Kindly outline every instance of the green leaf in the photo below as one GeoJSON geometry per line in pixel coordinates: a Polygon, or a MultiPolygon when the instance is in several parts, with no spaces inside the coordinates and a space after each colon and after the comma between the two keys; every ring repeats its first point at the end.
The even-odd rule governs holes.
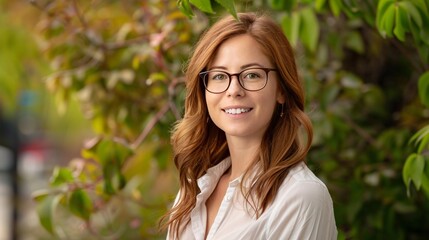
{"type": "Polygon", "coordinates": [[[115,164],[119,166],[123,164],[127,158],[133,154],[133,150],[128,146],[119,142],[109,139],[102,139],[94,145],[87,149],[82,153],[84,157],[90,157],[95,159],[100,162],[103,166],[106,165],[115,164]]]}
{"type": "Polygon", "coordinates": [[[419,78],[418,83],[418,89],[421,102],[427,107],[429,107],[429,71],[427,71],[419,78]]]}
{"type": "Polygon", "coordinates": [[[277,10],[283,10],[283,6],[286,1],[278,0],[269,0],[269,5],[272,9],[277,10]]]}
{"type": "Polygon", "coordinates": [[[417,153],[420,154],[424,151],[424,149],[428,147],[429,145],[428,146],[429,142],[429,134],[428,134],[424,136],[421,141],[418,148],[417,153]]]}
{"type": "Polygon", "coordinates": [[[342,4],[341,0],[329,0],[329,2],[331,10],[335,16],[339,16],[339,15],[341,12],[342,4]]]}
{"type": "Polygon", "coordinates": [[[284,10],[290,13],[296,4],[296,0],[286,0],[288,1],[282,0],[270,0],[269,3],[272,9],[277,10],[284,10]]]}
{"type": "Polygon", "coordinates": [[[408,23],[408,17],[407,13],[402,7],[396,6],[395,7],[396,15],[395,22],[394,33],[397,38],[402,41],[405,41],[405,33],[407,30],[409,24],[408,23]]]}
{"type": "Polygon", "coordinates": [[[391,7],[391,5],[395,3],[395,0],[380,0],[378,4],[377,8],[376,25],[380,32],[382,28],[383,28],[381,22],[382,19],[385,14],[386,10],[390,7],[391,7]]]}
{"type": "Polygon", "coordinates": [[[112,184],[112,181],[109,177],[108,179],[105,179],[103,183],[103,192],[108,195],[112,195],[116,192],[112,184]]]}
{"type": "Polygon", "coordinates": [[[402,1],[398,3],[398,6],[402,7],[406,10],[417,25],[419,28],[423,27],[422,22],[422,18],[420,14],[415,5],[408,1],[402,1]]]}
{"type": "Polygon", "coordinates": [[[410,142],[410,143],[415,142],[415,145],[418,145],[421,140],[422,142],[422,140],[425,136],[429,135],[429,125],[426,126],[421,129],[411,137],[410,142]]]}
{"type": "Polygon", "coordinates": [[[71,170],[67,168],[57,167],[55,167],[53,171],[53,174],[51,178],[51,185],[53,186],[57,186],[74,181],[74,178],[71,170]]]}
{"type": "Polygon", "coordinates": [[[193,5],[202,11],[205,12],[213,14],[214,13],[211,5],[211,1],[209,0],[189,0],[193,5]]]}
{"type": "Polygon", "coordinates": [[[130,147],[120,142],[109,139],[102,139],[88,149],[86,155],[93,155],[93,158],[98,160],[102,167],[103,176],[104,180],[103,185],[103,191],[108,195],[112,195],[118,190],[122,189],[126,182],[125,178],[121,172],[123,165],[134,152],[130,147]]]}
{"type": "Polygon", "coordinates": [[[381,17],[381,21],[380,23],[381,25],[379,30],[381,33],[383,37],[388,36],[388,37],[392,37],[393,28],[395,20],[395,5],[390,5],[383,16],[381,17]]]}
{"type": "Polygon", "coordinates": [[[101,138],[94,138],[86,143],[84,148],[81,152],[82,157],[86,159],[93,159],[97,161],[100,161],[97,155],[96,151],[97,147],[101,140],[101,138]]]}
{"type": "Polygon", "coordinates": [[[321,11],[324,6],[326,2],[326,0],[316,0],[315,4],[315,8],[317,11],[321,11]]]}
{"type": "MultiPolygon", "coordinates": [[[[424,0],[411,0],[411,1],[422,14],[422,18],[424,16],[429,16],[429,9],[424,0]]],[[[428,2],[429,4],[429,1],[428,2]]]]}
{"type": "Polygon", "coordinates": [[[300,17],[299,12],[293,12],[289,15],[284,16],[282,21],[281,24],[283,31],[287,37],[290,42],[292,46],[296,46],[296,45],[298,41],[300,25],[300,17]]]}
{"type": "Polygon", "coordinates": [[[191,6],[189,2],[189,0],[178,0],[177,4],[180,10],[181,11],[191,20],[194,15],[191,6]]]}
{"type": "Polygon", "coordinates": [[[216,0],[216,2],[217,2],[223,7],[232,15],[237,19],[238,19],[237,13],[235,7],[234,0],[216,0]]]}
{"type": "Polygon", "coordinates": [[[93,207],[92,202],[89,196],[85,191],[81,189],[77,189],[71,193],[68,203],[70,211],[75,215],[85,220],[89,220],[93,207]]]}
{"type": "Polygon", "coordinates": [[[290,12],[293,11],[293,10],[295,7],[297,3],[297,0],[290,0],[288,1],[284,1],[286,2],[285,6],[285,10],[290,12]]]}
{"type": "Polygon", "coordinates": [[[308,49],[312,52],[314,52],[316,48],[318,40],[319,40],[319,23],[315,14],[314,10],[313,10],[309,8],[306,8],[301,11],[301,22],[302,20],[301,28],[300,37],[301,35],[301,40],[308,49]]]}
{"type": "Polygon", "coordinates": [[[161,81],[165,81],[167,79],[167,75],[166,77],[165,73],[159,72],[153,72],[155,73],[151,73],[148,79],[148,81],[152,82],[161,81]]]}
{"type": "Polygon", "coordinates": [[[63,195],[59,195],[55,196],[48,196],[44,198],[38,203],[37,208],[36,210],[41,224],[49,233],[54,234],[53,214],[62,196],[63,195]]]}
{"type": "Polygon", "coordinates": [[[422,175],[424,170],[425,164],[425,162],[423,156],[418,154],[411,154],[407,159],[404,166],[403,171],[403,178],[405,185],[406,183],[407,191],[408,195],[410,195],[409,191],[410,183],[413,182],[417,190],[419,190],[421,186],[422,180],[422,175]]]}

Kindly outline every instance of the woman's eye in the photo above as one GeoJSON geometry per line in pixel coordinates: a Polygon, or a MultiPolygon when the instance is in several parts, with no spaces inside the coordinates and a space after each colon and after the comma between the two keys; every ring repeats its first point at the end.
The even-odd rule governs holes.
{"type": "Polygon", "coordinates": [[[255,79],[260,78],[260,75],[256,73],[252,73],[252,72],[250,73],[246,73],[245,78],[246,79],[255,79]]]}
{"type": "Polygon", "coordinates": [[[217,74],[213,75],[210,79],[215,80],[225,80],[227,78],[225,74],[217,74]]]}

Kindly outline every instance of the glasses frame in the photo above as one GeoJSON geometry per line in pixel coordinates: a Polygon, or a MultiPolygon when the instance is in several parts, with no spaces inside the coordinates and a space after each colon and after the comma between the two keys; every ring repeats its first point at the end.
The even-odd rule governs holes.
{"type": "Polygon", "coordinates": [[[269,77],[269,72],[273,71],[277,71],[278,70],[273,68],[259,67],[252,67],[243,70],[237,73],[235,73],[231,74],[225,71],[219,70],[213,70],[201,72],[200,71],[199,76],[203,81],[204,86],[207,91],[214,94],[220,94],[225,92],[229,89],[232,79],[233,76],[236,76],[239,84],[243,89],[247,91],[254,92],[262,90],[267,84],[269,77]],[[244,87],[240,79],[240,75],[244,72],[253,69],[257,69],[264,70],[266,77],[265,83],[263,87],[257,90],[250,90],[244,87]],[[229,79],[228,85],[225,90],[224,90],[220,92],[214,92],[207,89],[206,77],[209,72],[218,72],[225,73],[228,77],[228,81],[229,79]]]}

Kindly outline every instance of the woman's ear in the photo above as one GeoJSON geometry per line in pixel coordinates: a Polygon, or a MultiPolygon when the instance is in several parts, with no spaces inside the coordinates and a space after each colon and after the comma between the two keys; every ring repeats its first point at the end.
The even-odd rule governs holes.
{"type": "Polygon", "coordinates": [[[277,95],[276,99],[279,104],[284,104],[286,100],[285,94],[284,91],[283,92],[280,88],[277,93],[277,95]]]}

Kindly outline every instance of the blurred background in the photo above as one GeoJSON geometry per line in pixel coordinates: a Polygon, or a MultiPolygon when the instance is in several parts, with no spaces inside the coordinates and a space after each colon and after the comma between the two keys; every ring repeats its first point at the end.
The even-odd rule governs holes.
{"type": "Polygon", "coordinates": [[[41,12],[25,1],[0,1],[0,239],[4,240],[13,239],[46,239],[47,235],[42,229],[37,216],[35,203],[32,198],[33,191],[47,187],[54,165],[66,165],[71,158],[80,154],[80,149],[83,139],[92,135],[88,121],[83,116],[76,101],[71,99],[66,110],[60,115],[52,92],[48,92],[45,83],[45,78],[49,72],[49,62],[43,54],[37,43],[36,28],[41,12]],[[39,232],[44,237],[37,238],[39,232]]]}
{"type": "Polygon", "coordinates": [[[314,143],[307,160],[309,166],[327,185],[333,198],[340,239],[426,239],[429,234],[429,161],[428,153],[429,124],[429,2],[425,0],[379,1],[343,0],[238,0],[234,1],[182,0],[117,1],[113,0],[40,0],[22,1],[0,0],[0,240],[17,239],[163,239],[166,233],[157,229],[158,220],[169,207],[177,191],[177,173],[172,163],[169,136],[173,123],[183,115],[183,69],[193,46],[204,29],[222,15],[240,11],[265,10],[279,23],[292,43],[307,96],[306,108],[314,124],[314,143]]]}

